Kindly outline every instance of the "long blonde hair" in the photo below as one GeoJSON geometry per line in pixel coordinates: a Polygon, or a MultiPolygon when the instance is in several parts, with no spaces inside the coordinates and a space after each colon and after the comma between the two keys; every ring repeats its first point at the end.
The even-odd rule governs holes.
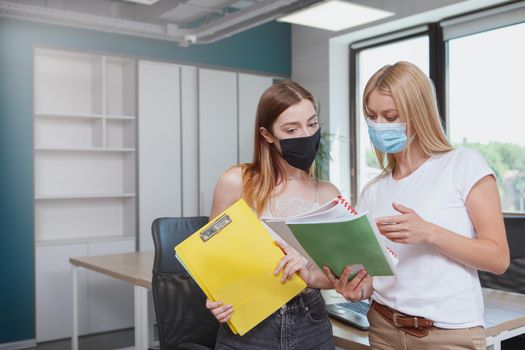
{"type": "MultiPolygon", "coordinates": [[[[263,211],[270,198],[275,187],[282,182],[287,180],[284,168],[279,161],[280,155],[274,144],[268,143],[260,133],[261,127],[272,133],[275,120],[288,108],[300,102],[304,99],[310,100],[315,108],[315,101],[313,95],[308,91],[298,84],[292,81],[281,81],[270,87],[263,93],[259,101],[257,109],[254,136],[254,150],[252,163],[242,165],[243,171],[243,197],[256,211],[260,215],[263,211]]],[[[309,174],[312,175],[314,168],[310,168],[309,174]]]]}
{"type": "MultiPolygon", "coordinates": [[[[393,98],[402,121],[406,122],[407,137],[414,135],[413,141],[417,141],[423,154],[429,157],[433,154],[447,152],[453,149],[446,136],[440,121],[433,83],[422,70],[410,62],[401,61],[391,65],[387,65],[380,69],[370,78],[365,87],[363,95],[363,110],[365,117],[369,115],[367,107],[369,95],[376,90],[382,94],[387,95],[393,98]]],[[[380,177],[390,173],[395,168],[396,162],[394,154],[387,154],[375,149],[376,156],[382,170],[380,177]],[[385,155],[387,160],[385,165],[385,155]]],[[[410,161],[410,146],[406,150],[410,161]]]]}

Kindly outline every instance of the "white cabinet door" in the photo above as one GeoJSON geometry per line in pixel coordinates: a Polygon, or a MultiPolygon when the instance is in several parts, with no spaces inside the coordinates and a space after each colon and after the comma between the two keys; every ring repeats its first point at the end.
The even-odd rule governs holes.
{"type": "MultiPolygon", "coordinates": [[[[133,327],[134,323],[133,285],[93,271],[88,271],[88,328],[90,334],[133,327]]],[[[125,253],[135,251],[135,239],[124,240],[105,242],[92,242],[88,243],[88,255],[90,256],[125,253]]]]}
{"type": "Polygon", "coordinates": [[[257,107],[260,97],[265,90],[273,84],[273,78],[271,77],[270,77],[239,73],[238,78],[239,104],[239,163],[248,163],[253,161],[253,149],[254,129],[257,107]]]}
{"type": "MultiPolygon", "coordinates": [[[[36,294],[36,334],[37,342],[40,342],[71,337],[72,331],[72,279],[71,266],[69,262],[69,257],[82,257],[87,255],[87,244],[65,244],[63,245],[43,245],[35,247],[35,258],[36,268],[35,272],[36,294]]],[[[88,334],[87,278],[86,269],[78,268],[78,297],[79,335],[88,334]]]]}
{"type": "Polygon", "coordinates": [[[183,180],[182,195],[183,202],[182,209],[182,215],[186,217],[199,215],[199,184],[198,180],[199,166],[199,156],[198,152],[199,146],[198,117],[198,92],[197,67],[181,66],[181,104],[182,142],[183,146],[182,159],[182,176],[183,180]]]}
{"type": "Polygon", "coordinates": [[[139,163],[139,196],[140,200],[139,211],[139,250],[153,250],[154,246],[151,234],[151,225],[153,220],[158,217],[169,216],[181,216],[181,167],[180,82],[180,67],[173,64],[145,61],[140,61],[139,66],[139,115],[138,119],[139,163]]]}
{"type": "Polygon", "coordinates": [[[238,163],[238,144],[237,77],[237,73],[204,69],[199,69],[199,175],[200,201],[200,215],[210,215],[214,187],[220,175],[230,167],[238,163]]]}

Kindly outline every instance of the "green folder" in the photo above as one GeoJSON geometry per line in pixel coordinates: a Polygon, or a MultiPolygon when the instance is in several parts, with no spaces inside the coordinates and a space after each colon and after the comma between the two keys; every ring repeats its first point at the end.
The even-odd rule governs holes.
{"type": "MultiPolygon", "coordinates": [[[[286,224],[299,243],[313,261],[321,268],[325,265],[329,267],[335,275],[339,276],[347,265],[362,265],[371,276],[390,276],[395,275],[395,267],[396,259],[394,253],[385,246],[380,240],[378,231],[374,221],[367,213],[350,218],[339,219],[329,222],[296,223],[286,220],[286,224]]],[[[357,272],[357,271],[351,273],[350,279],[357,272]]]]}

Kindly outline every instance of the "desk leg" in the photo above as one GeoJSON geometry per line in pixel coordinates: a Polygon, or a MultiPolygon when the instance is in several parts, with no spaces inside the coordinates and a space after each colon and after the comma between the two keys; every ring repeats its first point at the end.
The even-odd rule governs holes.
{"type": "Polygon", "coordinates": [[[147,350],[149,343],[149,336],[148,313],[148,290],[142,286],[134,285],[134,305],[135,337],[135,350],[147,350]]]}
{"type": "Polygon", "coordinates": [[[501,342],[497,341],[490,345],[487,345],[486,349],[489,350],[501,350],[501,342]]]}
{"type": "Polygon", "coordinates": [[[155,311],[151,296],[151,290],[148,290],[148,323],[149,337],[148,341],[149,345],[149,348],[159,347],[159,343],[155,341],[154,337],[155,333],[155,329],[154,329],[156,317],[155,316],[155,311]]]}
{"type": "Polygon", "coordinates": [[[77,274],[77,266],[72,264],[71,266],[72,276],[72,304],[73,302],[72,309],[72,325],[73,329],[71,343],[71,350],[78,350],[78,297],[77,274]]]}

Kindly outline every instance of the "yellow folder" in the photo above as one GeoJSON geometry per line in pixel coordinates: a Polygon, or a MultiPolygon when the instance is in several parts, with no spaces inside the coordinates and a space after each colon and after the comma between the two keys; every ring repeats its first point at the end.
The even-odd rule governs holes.
{"type": "Polygon", "coordinates": [[[274,271],[279,261],[284,255],[250,207],[241,199],[196,232],[175,247],[176,256],[205,293],[210,300],[216,300],[233,305],[234,311],[228,323],[233,332],[243,335],[286,303],[303,290],[306,286],[305,282],[297,275],[285,283],[281,283],[281,274],[274,276],[274,271]]]}

